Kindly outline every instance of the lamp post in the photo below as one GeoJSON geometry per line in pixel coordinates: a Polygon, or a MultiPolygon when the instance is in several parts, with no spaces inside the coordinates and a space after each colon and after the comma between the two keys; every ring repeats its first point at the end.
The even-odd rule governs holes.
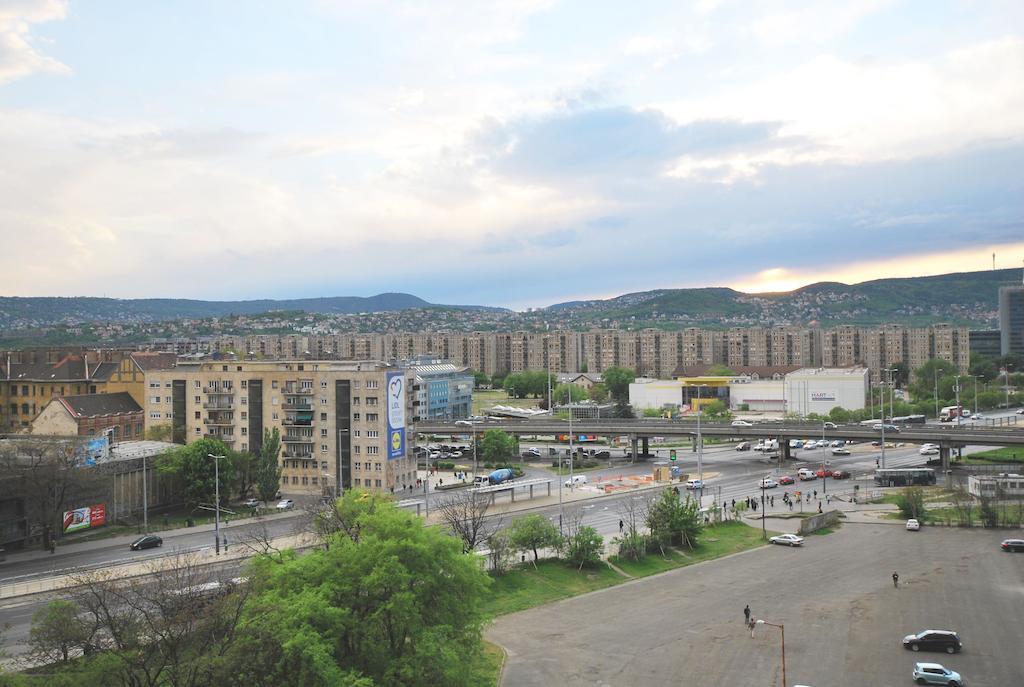
{"type": "Polygon", "coordinates": [[[762,535],[763,539],[767,539],[766,528],[766,522],[765,524],[766,516],[765,512],[766,500],[764,491],[762,488],[761,495],[761,509],[762,531],[762,535]]]}
{"type": "MultiPolygon", "coordinates": [[[[880,394],[883,405],[883,409],[881,415],[881,468],[886,469],[885,452],[885,436],[886,422],[884,410],[884,395],[885,383],[884,379],[882,385],[880,388],[880,394]]],[[[890,373],[890,380],[891,378],[891,373],[897,371],[893,368],[886,368],[881,371],[884,373],[890,373]]],[[[892,413],[892,408],[890,404],[890,413],[892,413]]]]}
{"type": "Polygon", "coordinates": [[[148,496],[146,472],[146,462],[147,460],[145,455],[142,456],[142,476],[143,498],[144,524],[144,533],[148,533],[148,496]]]}
{"type": "Polygon", "coordinates": [[[215,460],[215,554],[219,556],[220,548],[220,538],[219,534],[220,524],[219,483],[219,460],[222,456],[211,454],[207,456],[215,460]]]}
{"type": "Polygon", "coordinates": [[[955,385],[954,390],[956,395],[957,417],[957,428],[961,427],[962,417],[962,409],[960,406],[960,381],[961,375],[955,375],[955,385]]]}
{"type": "Polygon", "coordinates": [[[933,366],[933,375],[934,391],[935,411],[935,415],[936,419],[939,419],[939,402],[938,398],[937,377],[937,366],[933,366]]]}
{"type": "Polygon", "coordinates": [[[827,473],[825,470],[825,451],[827,446],[825,436],[826,428],[824,419],[822,425],[822,494],[824,495],[827,490],[827,473]]]}
{"type": "Polygon", "coordinates": [[[778,624],[770,623],[760,619],[756,620],[756,625],[766,625],[779,628],[781,632],[781,650],[782,672],[782,679],[783,685],[788,685],[786,677],[785,650],[784,624],[778,624]]]}

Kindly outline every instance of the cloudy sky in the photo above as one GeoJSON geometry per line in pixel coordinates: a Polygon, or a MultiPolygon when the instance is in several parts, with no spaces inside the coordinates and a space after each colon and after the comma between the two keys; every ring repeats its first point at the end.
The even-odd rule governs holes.
{"type": "Polygon", "coordinates": [[[536,0],[403,0],[245,0],[0,0],[0,294],[239,299],[411,292],[433,302],[528,306],[656,288],[725,285],[752,291],[786,288],[824,279],[846,281],[991,268],[1022,266],[1024,247],[1024,2],[919,0],[616,2],[536,0]]]}

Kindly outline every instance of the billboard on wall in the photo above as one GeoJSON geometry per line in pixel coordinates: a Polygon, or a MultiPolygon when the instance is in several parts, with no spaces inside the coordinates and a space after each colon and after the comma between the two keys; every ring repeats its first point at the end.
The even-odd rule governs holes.
{"type": "Polygon", "coordinates": [[[836,397],[834,391],[820,391],[818,392],[811,392],[811,401],[834,401],[836,397]]]}
{"type": "Polygon", "coordinates": [[[104,503],[92,506],[80,508],[69,511],[63,513],[63,532],[68,533],[87,529],[100,526],[106,524],[105,509],[104,503]]]}
{"type": "Polygon", "coordinates": [[[405,441],[406,423],[405,419],[406,395],[406,380],[403,372],[395,372],[387,374],[387,419],[388,441],[388,459],[397,459],[405,457],[405,441]]]}

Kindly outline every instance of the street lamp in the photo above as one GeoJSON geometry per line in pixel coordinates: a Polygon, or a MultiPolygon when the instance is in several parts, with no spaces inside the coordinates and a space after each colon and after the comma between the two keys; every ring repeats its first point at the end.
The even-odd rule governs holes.
{"type": "Polygon", "coordinates": [[[220,548],[220,538],[219,534],[220,524],[219,482],[219,459],[225,457],[208,453],[208,457],[215,459],[215,554],[219,556],[220,548]]]}
{"type": "Polygon", "coordinates": [[[766,625],[779,628],[781,632],[781,650],[782,672],[782,681],[783,685],[788,685],[786,677],[785,650],[784,625],[771,623],[770,623],[760,619],[756,620],[756,625],[766,625]]]}
{"type": "Polygon", "coordinates": [[[955,375],[955,385],[954,390],[956,395],[957,417],[957,428],[961,427],[962,417],[962,409],[960,406],[960,381],[961,375],[955,375]]]}
{"type": "MultiPolygon", "coordinates": [[[[884,394],[885,382],[883,378],[882,384],[880,386],[880,401],[882,402],[881,423],[881,436],[880,440],[881,444],[881,468],[886,469],[885,454],[885,436],[886,422],[884,408],[884,394]]],[[[886,368],[881,371],[884,373],[891,373],[896,371],[896,368],[886,368]]],[[[890,405],[890,413],[892,413],[892,408],[890,405]]]]}

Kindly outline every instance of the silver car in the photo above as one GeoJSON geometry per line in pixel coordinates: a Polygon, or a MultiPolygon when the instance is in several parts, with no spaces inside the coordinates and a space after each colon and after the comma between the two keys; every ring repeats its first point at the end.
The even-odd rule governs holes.
{"type": "Polygon", "coordinates": [[[950,687],[961,687],[966,684],[962,679],[959,673],[945,668],[941,665],[936,663],[916,663],[913,671],[912,676],[917,683],[923,685],[927,684],[942,685],[947,685],[950,687]]]}

